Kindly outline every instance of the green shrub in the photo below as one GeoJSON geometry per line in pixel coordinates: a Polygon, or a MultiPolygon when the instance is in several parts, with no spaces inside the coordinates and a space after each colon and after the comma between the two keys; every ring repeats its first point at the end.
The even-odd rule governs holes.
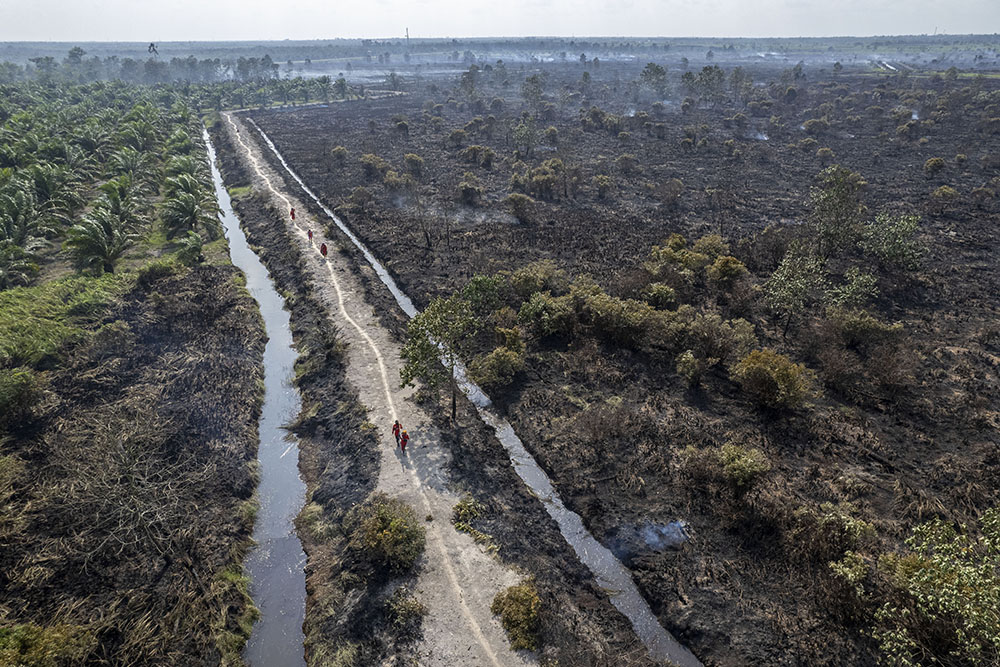
{"type": "Polygon", "coordinates": [[[491,606],[491,613],[500,616],[501,623],[507,633],[514,650],[524,649],[533,651],[538,649],[539,641],[541,600],[533,583],[529,581],[510,587],[496,595],[491,606]]]}
{"type": "Polygon", "coordinates": [[[693,316],[686,324],[685,336],[688,347],[699,357],[706,360],[711,365],[721,361],[729,363],[742,358],[757,344],[757,338],[752,324],[743,319],[725,320],[716,313],[698,314],[693,316]]]}
{"type": "Polygon", "coordinates": [[[519,322],[533,330],[535,334],[543,337],[553,335],[572,336],[576,328],[577,322],[576,314],[571,298],[567,296],[554,297],[548,292],[536,292],[521,306],[518,316],[519,322]]]}
{"type": "Polygon", "coordinates": [[[889,324],[882,321],[867,311],[856,309],[832,308],[827,313],[827,323],[844,346],[850,348],[871,349],[888,342],[898,341],[904,332],[902,323],[889,324]]]}
{"type": "Polygon", "coordinates": [[[649,317],[654,310],[648,303],[632,299],[618,299],[609,295],[601,290],[585,298],[581,314],[586,323],[592,326],[595,334],[616,344],[628,348],[637,349],[641,344],[646,342],[649,317]]]}
{"type": "Polygon", "coordinates": [[[739,260],[734,257],[725,255],[718,256],[714,263],[706,268],[706,272],[709,282],[721,289],[726,290],[730,290],[743,278],[748,275],[748,271],[745,265],[739,260]]]}
{"type": "Polygon", "coordinates": [[[804,559],[824,563],[841,558],[847,551],[857,549],[875,536],[874,525],[854,517],[855,509],[848,503],[835,504],[825,501],[818,508],[805,506],[796,509],[793,514],[792,525],[785,537],[790,553],[804,559]]]}
{"type": "Polygon", "coordinates": [[[736,497],[744,496],[751,491],[770,470],[771,466],[765,454],[756,448],[749,449],[730,443],[719,448],[717,455],[723,477],[736,497]]]}
{"type": "Polygon", "coordinates": [[[932,157],[926,161],[923,168],[925,173],[929,175],[935,175],[944,169],[946,165],[944,159],[937,157],[932,157]]]}
{"type": "Polygon", "coordinates": [[[697,358],[691,350],[686,350],[677,357],[676,362],[676,372],[686,381],[688,385],[693,387],[698,385],[705,370],[705,362],[697,358]]]}
{"type": "Polygon", "coordinates": [[[459,202],[466,206],[475,207],[480,204],[484,192],[477,179],[473,173],[466,172],[458,186],[457,195],[459,202]]]}
{"type": "Polygon", "coordinates": [[[535,293],[547,291],[553,294],[563,294],[569,289],[569,280],[565,272],[558,268],[553,260],[543,260],[534,262],[514,271],[511,276],[510,283],[516,295],[522,300],[527,300],[535,293]]]}
{"type": "Polygon", "coordinates": [[[395,590],[386,603],[388,613],[393,625],[405,636],[412,636],[417,634],[422,619],[427,613],[426,607],[414,596],[401,587],[395,590]]]}
{"type": "Polygon", "coordinates": [[[476,358],[471,364],[470,371],[475,382],[486,388],[502,388],[510,384],[514,378],[524,367],[524,355],[507,347],[498,347],[489,353],[476,358]]]}
{"type": "Polygon", "coordinates": [[[724,241],[720,235],[713,234],[704,236],[695,241],[691,248],[692,252],[703,254],[708,256],[711,260],[715,260],[720,257],[729,253],[730,249],[729,244],[724,241]]]}
{"type": "Polygon", "coordinates": [[[414,511],[404,502],[377,492],[369,501],[354,510],[344,522],[351,532],[351,543],[362,551],[373,564],[398,573],[410,570],[425,549],[425,528],[418,523],[414,511]]]}
{"type": "Polygon", "coordinates": [[[1000,664],[1000,508],[985,511],[981,518],[979,536],[940,518],[917,527],[906,543],[910,551],[903,556],[890,555],[881,560],[879,568],[888,579],[892,590],[875,615],[872,634],[881,647],[885,664],[895,667],[918,665],[968,665],[983,667],[1000,664]]]}
{"type": "Polygon", "coordinates": [[[768,349],[753,350],[732,368],[733,377],[754,400],[763,407],[779,409],[793,409],[802,405],[813,393],[813,374],[801,364],[796,364],[783,355],[768,349]]]}
{"type": "Polygon", "coordinates": [[[770,463],[765,454],[756,448],[749,449],[732,443],[728,443],[720,447],[710,447],[702,449],[690,445],[681,451],[680,458],[683,468],[692,479],[700,483],[705,482],[723,486],[737,499],[744,498],[759,484],[771,467],[770,463]]]}
{"type": "Polygon", "coordinates": [[[364,154],[359,159],[363,174],[366,180],[370,182],[378,180],[389,170],[391,165],[379,156],[372,154],[364,154]]]}
{"type": "Polygon", "coordinates": [[[343,146],[336,146],[331,151],[331,157],[334,163],[338,166],[342,166],[346,165],[347,159],[349,154],[348,150],[343,146]]]}
{"type": "Polygon", "coordinates": [[[942,185],[932,192],[932,198],[939,203],[948,203],[958,199],[958,192],[952,186],[942,185]]]}
{"type": "Polygon", "coordinates": [[[643,297],[645,301],[655,308],[660,310],[667,309],[677,304],[677,294],[675,290],[666,284],[655,282],[647,286],[643,293],[643,297]]]}
{"type": "Polygon", "coordinates": [[[593,177],[592,181],[593,185],[597,191],[599,199],[604,199],[608,197],[613,189],[614,183],[610,176],[604,174],[600,174],[593,177]]]}
{"type": "Polygon", "coordinates": [[[892,215],[888,213],[879,213],[875,218],[864,225],[860,242],[861,248],[875,257],[885,266],[909,271],[917,269],[926,250],[924,246],[916,237],[920,221],[919,216],[909,215],[892,215]]]}
{"type": "Polygon", "coordinates": [[[404,164],[406,171],[418,179],[422,174],[424,161],[423,158],[416,154],[410,153],[404,155],[404,164]]]}
{"type": "Polygon", "coordinates": [[[530,217],[535,205],[535,201],[527,195],[515,192],[509,195],[504,199],[504,203],[508,211],[521,223],[526,223],[530,221],[530,217]]]}

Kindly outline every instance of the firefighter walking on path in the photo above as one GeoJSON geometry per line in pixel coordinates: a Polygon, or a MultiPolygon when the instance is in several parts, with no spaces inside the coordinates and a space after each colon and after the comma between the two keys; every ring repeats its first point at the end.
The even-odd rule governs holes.
{"type": "Polygon", "coordinates": [[[295,219],[295,209],[294,207],[290,209],[290,215],[292,220],[294,221],[295,219]]]}
{"type": "Polygon", "coordinates": [[[327,257],[327,245],[323,242],[320,247],[320,252],[323,257],[327,257]]]}
{"type": "Polygon", "coordinates": [[[405,453],[406,448],[409,438],[407,431],[403,430],[400,436],[400,447],[402,452],[405,453]]]}
{"type": "Polygon", "coordinates": [[[398,446],[400,444],[401,436],[401,432],[402,428],[400,423],[397,419],[392,426],[392,432],[394,436],[398,446]]]}

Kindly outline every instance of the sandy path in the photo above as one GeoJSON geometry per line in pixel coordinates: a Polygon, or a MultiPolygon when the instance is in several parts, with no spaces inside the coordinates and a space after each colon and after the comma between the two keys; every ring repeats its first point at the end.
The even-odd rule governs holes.
{"type": "Polygon", "coordinates": [[[331,240],[324,237],[323,225],[311,219],[303,202],[285,190],[283,181],[273,173],[248,127],[230,113],[224,113],[225,129],[254,177],[256,189],[269,195],[280,212],[295,208],[298,220],[285,219],[314,279],[317,293],[348,346],[348,379],[369,411],[370,420],[379,427],[382,451],[378,490],[405,500],[419,516],[433,516],[427,526],[427,548],[418,573],[417,596],[429,609],[423,624],[423,640],[417,648],[421,665],[534,665],[534,657],[511,651],[501,626],[488,609],[496,592],[517,582],[521,577],[484,552],[467,534],[456,531],[450,521],[452,507],[460,498],[447,488],[448,452],[440,446],[439,433],[420,407],[407,400],[413,389],[399,389],[400,348],[386,329],[380,325],[356,277],[331,240]],[[412,437],[405,456],[399,452],[389,427],[398,418],[412,437]],[[328,258],[321,257],[319,245],[326,242],[330,250],[328,258]],[[306,229],[312,229],[314,237],[310,242],[306,229]]]}

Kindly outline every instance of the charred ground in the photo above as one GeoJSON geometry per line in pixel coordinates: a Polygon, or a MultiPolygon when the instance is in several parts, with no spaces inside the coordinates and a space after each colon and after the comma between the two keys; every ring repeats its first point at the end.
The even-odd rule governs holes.
{"type": "MultiPolygon", "coordinates": [[[[997,213],[998,103],[994,79],[933,75],[879,76],[868,72],[746,71],[758,86],[702,70],[686,85],[671,72],[662,91],[636,67],[600,65],[477,72],[459,81],[425,80],[407,96],[291,112],[253,114],[297,171],[383,259],[419,306],[463,288],[473,276],[519,269],[546,258],[567,275],[539,279],[557,299],[575,275],[588,274],[613,298],[649,299],[651,248],[678,232],[691,240],[715,232],[749,271],[739,290],[721,291],[703,277],[676,283],[676,301],[698,313],[750,321],[758,346],[776,350],[816,372],[822,391],[808,406],[789,411],[763,411],[741,391],[728,363],[711,366],[693,388],[679,375],[676,350],[609,337],[599,323],[582,319],[555,335],[543,335],[498,310],[483,316],[485,331],[467,341],[469,357],[482,356],[496,344],[493,327],[521,327],[528,348],[522,372],[492,392],[565,499],[611,545],[623,527],[683,518],[691,525],[692,543],[679,552],[631,552],[628,563],[661,619],[709,664],[873,664],[879,649],[868,633],[878,601],[856,599],[829,566],[854,550],[863,554],[877,580],[879,556],[901,552],[912,527],[933,517],[970,525],[997,500],[994,480],[1000,461],[996,435],[997,267],[989,247],[997,213]],[[879,292],[865,310],[884,323],[900,322],[890,345],[844,342],[842,322],[818,301],[803,308],[789,327],[765,305],[764,289],[789,248],[809,240],[817,173],[836,162],[866,179],[859,198],[869,217],[882,210],[921,216],[917,237],[928,250],[916,271],[901,271],[868,262],[879,292]],[[736,492],[720,480],[703,454],[728,443],[759,450],[771,467],[750,493],[736,492]],[[873,527],[860,542],[850,535],[860,522],[873,527]]],[[[830,280],[843,285],[850,267],[867,260],[852,250],[825,258],[830,280]]],[[[529,299],[506,293],[507,305],[517,310],[529,299]]]]}

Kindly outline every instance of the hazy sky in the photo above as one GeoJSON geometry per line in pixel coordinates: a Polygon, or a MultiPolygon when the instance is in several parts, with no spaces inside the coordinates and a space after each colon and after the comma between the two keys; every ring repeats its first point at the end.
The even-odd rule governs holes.
{"type": "Polygon", "coordinates": [[[1000,33],[1000,0],[491,0],[484,2],[447,0],[137,0],[0,0],[0,41],[137,41],[307,39],[401,36],[408,26],[412,37],[545,35],[574,36],[809,36],[940,33],[1000,33]]]}

